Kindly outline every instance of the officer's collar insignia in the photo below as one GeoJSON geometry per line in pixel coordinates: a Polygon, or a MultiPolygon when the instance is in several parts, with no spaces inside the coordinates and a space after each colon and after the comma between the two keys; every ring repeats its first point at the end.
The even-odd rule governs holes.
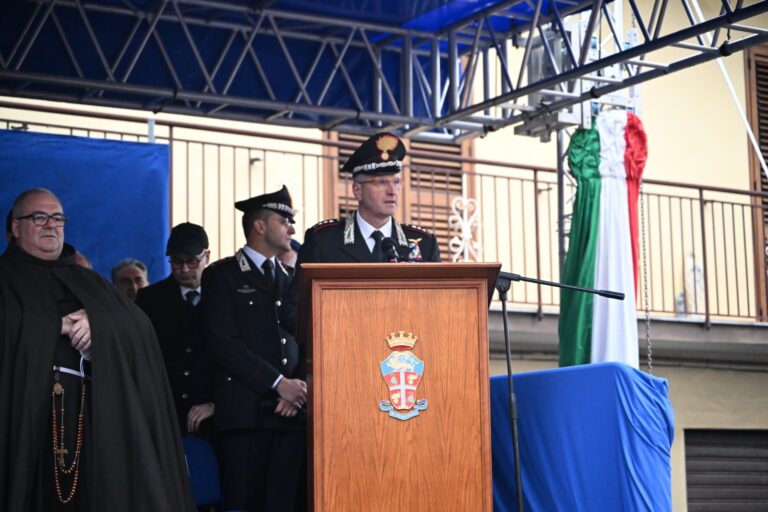
{"type": "MultiPolygon", "coordinates": [[[[344,234],[344,245],[352,245],[355,243],[354,228],[356,212],[354,212],[347,217],[345,221],[344,234]]],[[[398,222],[393,219],[394,228],[397,238],[397,244],[407,248],[408,244],[404,231],[398,222]]]]}
{"type": "Polygon", "coordinates": [[[397,236],[398,244],[401,246],[408,246],[408,243],[403,230],[400,224],[395,221],[394,220],[394,225],[397,236]]]}
{"type": "Polygon", "coordinates": [[[408,420],[416,416],[428,407],[427,399],[416,399],[416,392],[424,372],[424,363],[411,352],[418,338],[409,332],[400,331],[391,333],[385,338],[392,352],[380,365],[380,371],[388,389],[390,400],[381,400],[379,406],[381,411],[388,412],[391,417],[401,420],[408,420]]]}
{"type": "Polygon", "coordinates": [[[252,270],[247,257],[242,249],[241,249],[236,252],[235,256],[238,262],[241,272],[248,272],[252,270]]]}
{"type": "Polygon", "coordinates": [[[344,234],[344,245],[354,245],[354,219],[355,213],[351,213],[353,214],[348,215],[345,221],[344,234]]]}
{"type": "Polygon", "coordinates": [[[394,135],[386,134],[379,137],[376,141],[376,147],[381,153],[381,159],[385,161],[389,160],[389,152],[393,150],[397,147],[399,141],[394,135]]]}

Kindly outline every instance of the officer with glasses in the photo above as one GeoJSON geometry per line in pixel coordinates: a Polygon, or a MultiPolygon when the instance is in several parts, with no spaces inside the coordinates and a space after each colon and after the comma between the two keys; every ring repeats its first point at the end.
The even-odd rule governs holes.
{"type": "Polygon", "coordinates": [[[192,435],[207,438],[212,430],[211,425],[215,409],[213,401],[213,367],[203,336],[202,313],[199,303],[201,298],[201,278],[210,256],[208,236],[202,226],[186,222],[172,228],[166,250],[171,266],[171,275],[159,282],[140,290],[135,303],[149,316],[157,334],[167,372],[182,435],[192,435]]]}
{"type": "Polygon", "coordinates": [[[402,261],[421,262],[440,262],[439,246],[432,233],[418,226],[400,223],[393,217],[397,213],[403,185],[401,172],[406,152],[403,142],[394,134],[383,132],[372,136],[361,144],[343,166],[342,173],[352,174],[352,191],[359,207],[345,219],[333,219],[320,222],[306,231],[304,241],[297,260],[297,269],[304,263],[363,262],[402,261]],[[381,241],[387,238],[393,239],[396,255],[382,250],[381,241]]]}

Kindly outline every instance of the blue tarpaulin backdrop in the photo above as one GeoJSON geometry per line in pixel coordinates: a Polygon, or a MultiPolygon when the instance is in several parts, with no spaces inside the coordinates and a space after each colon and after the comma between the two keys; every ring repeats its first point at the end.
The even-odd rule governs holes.
{"type": "MultiPolygon", "coordinates": [[[[169,228],[169,158],[167,145],[128,142],[0,130],[0,208],[4,220],[14,198],[25,189],[39,187],[50,189],[60,198],[66,215],[70,218],[65,228],[65,239],[92,261],[95,270],[108,279],[110,269],[117,261],[131,256],[147,263],[151,283],[168,275],[168,266],[164,250],[169,228]]],[[[2,236],[0,251],[4,251],[6,243],[2,236]]]]}
{"type": "MultiPolygon", "coordinates": [[[[667,395],[667,381],[653,377],[622,364],[604,363],[520,374],[513,377],[518,406],[519,432],[525,509],[531,511],[605,512],[628,511],[672,511],[670,454],[674,433],[673,410],[667,395]]],[[[518,510],[509,413],[507,376],[498,376],[491,379],[492,443],[494,511],[501,512],[518,510]]]]}

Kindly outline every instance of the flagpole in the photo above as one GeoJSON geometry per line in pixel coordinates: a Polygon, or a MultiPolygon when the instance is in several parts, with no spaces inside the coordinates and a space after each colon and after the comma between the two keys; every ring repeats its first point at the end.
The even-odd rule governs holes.
{"type": "Polygon", "coordinates": [[[495,287],[498,292],[502,307],[502,313],[506,360],[507,366],[509,410],[511,422],[517,497],[517,512],[524,512],[524,499],[519,448],[518,421],[517,406],[512,375],[512,357],[508,324],[508,318],[506,305],[508,292],[513,281],[520,281],[590,293],[617,300],[624,300],[624,293],[605,290],[598,290],[538,279],[530,278],[512,273],[501,271],[497,278],[495,287]]]}

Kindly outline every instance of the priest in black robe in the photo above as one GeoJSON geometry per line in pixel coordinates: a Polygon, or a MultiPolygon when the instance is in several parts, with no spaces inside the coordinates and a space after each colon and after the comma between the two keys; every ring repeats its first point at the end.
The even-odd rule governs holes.
{"type": "Polygon", "coordinates": [[[75,264],[75,248],[64,243],[65,214],[57,197],[45,189],[35,189],[22,193],[13,204],[12,240],[0,260],[0,510],[34,512],[66,510],[121,511],[189,511],[194,510],[175,414],[159,347],[152,326],[144,314],[98,274],[75,264]]]}

